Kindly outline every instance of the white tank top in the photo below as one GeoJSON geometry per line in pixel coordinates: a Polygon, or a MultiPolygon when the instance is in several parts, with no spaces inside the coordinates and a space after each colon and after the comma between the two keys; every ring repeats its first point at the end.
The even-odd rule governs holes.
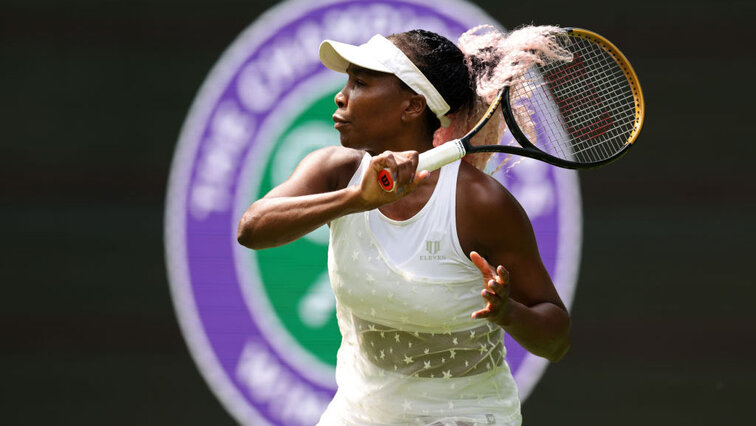
{"type": "MultiPolygon", "coordinates": [[[[455,213],[456,179],[459,166],[459,162],[443,167],[432,197],[420,212],[407,221],[392,221],[376,210],[344,216],[332,221],[328,260],[330,279],[337,302],[337,315],[342,341],[337,356],[336,379],[339,389],[318,424],[324,426],[353,425],[358,426],[399,425],[521,425],[520,405],[516,387],[505,358],[502,329],[484,320],[471,320],[471,313],[483,307],[481,274],[461,251],[457,238],[455,213]]],[[[370,160],[367,154],[349,184],[359,184],[370,160]]]]}
{"type": "Polygon", "coordinates": [[[479,271],[464,254],[459,243],[456,225],[456,186],[460,160],[440,169],[439,179],[430,198],[420,211],[408,220],[400,221],[390,219],[377,209],[368,212],[370,231],[388,258],[398,268],[416,275],[436,279],[459,281],[475,279],[480,277],[479,271]]]}

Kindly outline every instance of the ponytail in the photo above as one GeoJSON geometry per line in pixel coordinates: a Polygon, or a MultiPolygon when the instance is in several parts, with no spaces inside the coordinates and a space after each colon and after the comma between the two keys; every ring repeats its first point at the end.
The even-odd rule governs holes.
{"type": "MultiPolygon", "coordinates": [[[[490,25],[481,25],[468,30],[458,39],[458,45],[435,33],[423,30],[414,30],[392,35],[388,37],[418,68],[438,91],[450,107],[450,112],[446,115],[452,120],[449,127],[440,127],[440,121],[428,110],[428,126],[433,135],[433,146],[464,136],[480,119],[504,85],[515,86],[525,81],[527,70],[537,64],[542,65],[557,61],[571,61],[571,53],[559,45],[558,37],[565,34],[565,30],[552,26],[527,26],[505,34],[490,25]]],[[[507,129],[502,114],[495,114],[488,123],[470,142],[474,145],[497,145],[507,129]]],[[[479,154],[464,158],[483,171],[491,155],[479,154]]],[[[530,123],[525,107],[513,106],[513,111],[519,122],[530,123]]],[[[524,132],[529,136],[534,129],[524,128],[524,132]]]]}
{"type": "MultiPolygon", "coordinates": [[[[461,137],[476,124],[479,118],[483,115],[502,87],[506,85],[515,86],[526,81],[526,71],[536,64],[541,65],[558,61],[572,61],[571,53],[559,45],[558,37],[565,35],[565,30],[554,26],[527,26],[505,34],[490,25],[480,25],[469,30],[460,36],[458,43],[473,84],[475,95],[470,103],[451,116],[451,124],[448,129],[440,128],[434,136],[434,145],[438,145],[446,141],[461,137]]],[[[491,145],[499,143],[506,129],[502,114],[495,114],[484,128],[470,141],[474,145],[491,145]]],[[[469,161],[482,171],[492,154],[486,155],[475,155],[469,161]]],[[[519,118],[527,118],[528,111],[523,107],[514,107],[513,112],[519,118]]],[[[527,135],[536,129],[523,129],[527,135]]],[[[529,122],[532,120],[524,119],[517,122],[529,122]]]]}

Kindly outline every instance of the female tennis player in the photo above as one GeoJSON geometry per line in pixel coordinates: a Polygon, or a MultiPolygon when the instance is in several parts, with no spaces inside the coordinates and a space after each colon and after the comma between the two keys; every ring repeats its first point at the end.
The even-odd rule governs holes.
{"type": "MultiPolygon", "coordinates": [[[[337,317],[343,341],[338,353],[336,372],[338,391],[322,417],[320,425],[521,425],[520,403],[514,379],[505,360],[504,333],[508,333],[529,351],[552,361],[560,360],[569,347],[569,315],[541,261],[529,219],[517,201],[500,183],[470,163],[459,160],[433,172],[416,169],[419,154],[455,133],[464,133],[488,97],[504,83],[515,84],[519,74],[511,70],[556,57],[553,40],[559,30],[552,27],[527,27],[506,36],[488,27],[474,29],[460,37],[460,47],[433,32],[416,30],[385,37],[378,35],[360,47],[327,40],[320,45],[320,59],[330,69],[348,74],[348,82],[334,98],[337,108],[333,118],[342,146],[319,149],[303,159],[289,179],[250,206],[239,223],[238,241],[245,246],[258,250],[288,243],[328,223],[330,227],[329,274],[337,302],[337,317]],[[379,186],[378,175],[386,168],[395,179],[397,190],[388,193],[379,186]],[[509,61],[510,67],[496,67],[501,61],[509,61]]],[[[491,131],[481,137],[499,138],[502,126],[490,122],[491,131]]]]}

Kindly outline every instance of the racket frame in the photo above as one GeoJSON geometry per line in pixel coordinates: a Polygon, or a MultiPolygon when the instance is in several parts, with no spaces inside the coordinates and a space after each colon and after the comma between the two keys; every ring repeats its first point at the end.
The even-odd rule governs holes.
{"type": "MultiPolygon", "coordinates": [[[[634,144],[644,123],[645,111],[645,103],[640,83],[634,70],[625,56],[617,47],[601,35],[582,28],[565,28],[569,37],[582,38],[600,47],[615,60],[629,84],[635,106],[635,114],[633,126],[627,141],[621,149],[608,158],[591,162],[578,162],[566,160],[549,154],[537,148],[521,130],[515,119],[510,102],[510,86],[504,86],[486,112],[469,132],[459,139],[452,140],[420,154],[417,170],[433,171],[468,154],[488,152],[498,152],[519,155],[539,160],[559,167],[571,169],[590,169],[611,163],[627,153],[634,144]],[[496,145],[472,146],[470,141],[488,122],[501,104],[503,116],[508,128],[520,146],[496,145]]],[[[395,184],[386,170],[386,174],[379,182],[386,191],[393,191],[395,184]]]]}

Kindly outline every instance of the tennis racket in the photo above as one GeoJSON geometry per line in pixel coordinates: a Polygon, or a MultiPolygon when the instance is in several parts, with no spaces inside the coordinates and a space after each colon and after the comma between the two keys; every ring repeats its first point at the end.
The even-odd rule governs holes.
{"type": "MultiPolygon", "coordinates": [[[[573,61],[531,67],[527,72],[523,83],[503,87],[497,97],[477,124],[462,138],[453,140],[420,154],[417,169],[433,171],[468,154],[484,152],[503,152],[532,158],[560,167],[572,169],[585,169],[605,165],[626,154],[637,138],[644,120],[644,101],[638,78],[625,56],[609,41],[596,33],[583,29],[571,28],[566,30],[566,37],[559,37],[559,43],[573,54],[573,61]],[[507,128],[519,145],[471,145],[470,141],[489,120],[501,104],[507,128]],[[525,108],[526,114],[513,114],[513,108],[525,108]]],[[[387,191],[394,191],[394,178],[387,168],[378,175],[380,186],[387,191]]]]}

